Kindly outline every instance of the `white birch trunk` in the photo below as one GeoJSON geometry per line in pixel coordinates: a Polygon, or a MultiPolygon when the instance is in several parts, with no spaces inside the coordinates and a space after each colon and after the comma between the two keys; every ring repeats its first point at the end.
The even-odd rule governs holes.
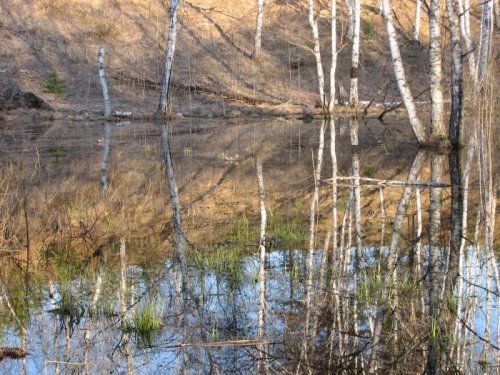
{"type": "Polygon", "coordinates": [[[406,108],[413,131],[419,143],[424,143],[426,139],[425,129],[418,116],[412,93],[406,79],[404,68],[397,39],[396,31],[393,23],[392,6],[390,0],[383,0],[383,10],[389,41],[389,43],[394,70],[399,90],[406,108]]]}
{"type": "Polygon", "coordinates": [[[263,16],[264,0],[257,0],[257,7],[256,28],[254,44],[254,52],[253,56],[255,57],[259,57],[261,50],[262,41],[261,40],[262,34],[263,16]]]}
{"type": "Polygon", "coordinates": [[[482,3],[482,11],[481,26],[480,43],[478,67],[478,84],[482,86],[488,70],[488,62],[490,53],[491,33],[491,1],[487,1],[482,3]]]}
{"type": "Polygon", "coordinates": [[[346,34],[346,38],[350,40],[354,39],[353,38],[354,32],[354,22],[355,24],[354,17],[354,10],[353,1],[355,0],[345,0],[347,7],[347,13],[348,23],[347,27],[348,27],[346,34]]]}
{"type": "Polygon", "coordinates": [[[444,123],[444,108],[442,84],[442,62],[441,39],[441,0],[431,0],[429,11],[429,30],[430,35],[429,46],[429,69],[430,79],[431,101],[431,135],[437,137],[443,137],[446,133],[444,123]]]}
{"type": "Polygon", "coordinates": [[[455,4],[453,0],[446,0],[446,6],[448,15],[452,56],[452,69],[451,92],[451,109],[449,127],[449,137],[451,142],[454,146],[458,146],[460,139],[463,103],[463,58],[461,44],[459,21],[455,4]]]}
{"type": "Polygon", "coordinates": [[[337,0],[331,0],[331,48],[332,60],[330,72],[330,93],[329,112],[332,113],[335,105],[336,95],[336,79],[337,53],[337,0]]]}
{"type": "Polygon", "coordinates": [[[317,71],[319,88],[320,101],[323,109],[325,106],[324,83],[324,76],[321,58],[318,25],[317,19],[315,19],[314,14],[314,0],[309,0],[309,12],[308,17],[309,23],[311,27],[313,37],[313,41],[314,45],[313,50],[316,62],[317,71]]]}
{"type": "Polygon", "coordinates": [[[466,57],[468,62],[469,68],[469,74],[473,81],[474,86],[476,85],[475,81],[476,77],[475,75],[476,69],[476,61],[474,51],[474,46],[471,38],[470,31],[470,21],[469,0],[465,0],[465,9],[464,6],[463,0],[457,0],[458,11],[460,23],[460,29],[462,37],[465,43],[466,49],[466,57]]]}
{"type": "Polygon", "coordinates": [[[108,87],[105,75],[104,67],[105,49],[101,47],[98,54],[98,67],[99,77],[102,89],[103,94],[104,106],[104,116],[111,116],[111,107],[110,103],[108,87]]]}
{"type": "MultiPolygon", "coordinates": [[[[262,159],[257,156],[256,163],[256,173],[257,177],[261,219],[259,247],[260,254],[259,273],[258,279],[259,281],[259,302],[258,325],[258,337],[261,342],[265,339],[266,294],[266,276],[265,271],[266,249],[265,245],[266,237],[266,229],[267,217],[265,203],[265,195],[264,182],[262,168],[262,159]]],[[[267,345],[262,343],[259,346],[259,353],[258,374],[267,374],[269,371],[267,358],[267,345]]]]}
{"type": "Polygon", "coordinates": [[[414,40],[418,42],[420,41],[421,18],[421,10],[422,0],[416,0],[415,21],[414,40]]]}
{"type": "MultiPolygon", "coordinates": [[[[411,186],[406,186],[403,191],[396,213],[394,220],[392,233],[387,261],[387,271],[384,275],[382,281],[381,302],[383,305],[377,307],[373,332],[372,349],[369,360],[368,367],[368,373],[373,374],[377,372],[378,358],[378,346],[382,333],[382,328],[387,312],[392,304],[387,300],[395,279],[396,265],[398,257],[398,249],[402,234],[404,219],[408,206],[410,202],[410,198],[414,190],[411,186]]],[[[409,173],[407,180],[409,182],[415,181],[419,175],[426,157],[426,153],[421,149],[415,159],[409,173]]],[[[387,11],[388,1],[384,0],[384,11],[387,11]]]]}
{"type": "Polygon", "coordinates": [[[350,80],[350,99],[349,99],[351,106],[357,106],[359,98],[358,91],[359,64],[360,33],[361,11],[361,0],[354,0],[354,23],[352,51],[351,63],[350,80]]]}
{"type": "Polygon", "coordinates": [[[167,45],[165,51],[165,56],[164,69],[162,79],[162,84],[159,104],[157,112],[157,115],[164,114],[167,112],[167,108],[169,97],[169,91],[170,87],[176,43],[177,35],[177,17],[179,0],[171,0],[170,8],[169,12],[168,33],[167,45]]]}

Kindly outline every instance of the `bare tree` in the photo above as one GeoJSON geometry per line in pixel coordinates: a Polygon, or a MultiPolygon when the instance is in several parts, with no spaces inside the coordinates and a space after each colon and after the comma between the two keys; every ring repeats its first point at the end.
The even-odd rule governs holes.
{"type": "Polygon", "coordinates": [[[337,53],[337,0],[331,0],[331,49],[332,59],[330,73],[330,91],[329,112],[333,111],[335,105],[336,91],[336,79],[337,53]]]}
{"type": "Polygon", "coordinates": [[[110,103],[108,87],[105,75],[104,67],[105,49],[101,47],[98,54],[98,68],[99,76],[103,94],[104,106],[105,107],[104,114],[106,116],[111,116],[111,107],[110,103]]]}
{"type": "Polygon", "coordinates": [[[415,135],[419,143],[424,143],[426,139],[425,128],[418,116],[412,93],[407,81],[398,43],[396,32],[393,22],[392,6],[390,0],[383,0],[383,14],[385,19],[388,36],[391,55],[398,87],[408,114],[411,125],[415,135]]]}
{"type": "MultiPolygon", "coordinates": [[[[257,178],[261,220],[259,246],[260,257],[258,281],[259,281],[259,302],[258,325],[258,332],[259,340],[263,342],[265,335],[266,298],[266,273],[265,269],[266,251],[265,243],[266,241],[266,228],[267,218],[265,202],[265,192],[262,165],[262,160],[260,156],[256,156],[255,165],[257,178]]],[[[267,358],[266,360],[267,345],[263,344],[259,344],[259,358],[258,369],[259,374],[267,374],[269,371],[267,358]]]]}
{"type": "Polygon", "coordinates": [[[480,44],[479,55],[478,68],[478,82],[481,86],[487,74],[488,68],[488,64],[490,53],[491,46],[490,48],[492,34],[491,5],[491,1],[486,1],[482,3],[481,31],[480,36],[480,44]]]}
{"type": "Polygon", "coordinates": [[[324,75],[321,58],[318,25],[318,20],[315,16],[314,9],[314,0],[308,0],[308,7],[309,11],[308,16],[308,20],[311,27],[313,38],[313,45],[314,43],[313,52],[315,57],[318,77],[320,100],[322,107],[325,108],[324,80],[324,75]]]}
{"type": "Polygon", "coordinates": [[[420,39],[421,19],[421,10],[422,0],[418,0],[416,1],[415,20],[414,39],[415,41],[419,41],[420,39]]]}
{"type": "Polygon", "coordinates": [[[171,0],[168,25],[168,36],[165,54],[164,69],[162,79],[162,84],[159,104],[156,115],[158,116],[166,113],[169,97],[169,91],[170,87],[176,43],[177,35],[177,17],[179,2],[179,0],[171,0]]]}
{"type": "Polygon", "coordinates": [[[449,24],[452,58],[452,69],[451,92],[451,109],[449,127],[449,137],[452,144],[457,146],[460,140],[460,130],[462,117],[463,97],[463,58],[461,44],[461,38],[458,14],[454,0],[446,0],[446,5],[449,23],[449,24]]]}
{"type": "Polygon", "coordinates": [[[346,34],[346,38],[350,40],[352,40],[354,35],[354,22],[355,24],[354,17],[354,0],[345,0],[345,1],[347,8],[347,15],[348,21],[346,34]]]}
{"type": "Polygon", "coordinates": [[[261,48],[262,40],[261,42],[262,31],[263,19],[264,11],[263,13],[264,4],[264,0],[257,0],[257,7],[256,28],[254,44],[254,51],[253,56],[258,58],[261,52],[261,48]]]}
{"type": "Polygon", "coordinates": [[[358,89],[359,65],[360,32],[361,12],[361,0],[354,0],[354,24],[351,62],[350,81],[350,97],[349,101],[352,106],[356,106],[358,102],[359,98],[358,89]]]}
{"type": "Polygon", "coordinates": [[[446,133],[444,122],[444,106],[442,84],[442,62],[441,39],[441,0],[431,0],[429,10],[429,69],[430,79],[431,101],[431,135],[434,137],[443,137],[446,133]]]}
{"type": "Polygon", "coordinates": [[[457,0],[457,4],[460,23],[460,29],[462,37],[465,43],[466,49],[466,54],[469,67],[469,74],[473,81],[475,87],[476,71],[476,61],[474,51],[474,46],[472,42],[471,36],[470,25],[470,7],[469,0],[465,0],[465,4],[463,0],[457,0]]]}

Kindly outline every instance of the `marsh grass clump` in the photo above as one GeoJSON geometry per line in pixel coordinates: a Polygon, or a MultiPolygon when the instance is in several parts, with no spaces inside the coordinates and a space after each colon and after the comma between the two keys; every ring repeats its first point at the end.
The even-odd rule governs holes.
{"type": "Polygon", "coordinates": [[[61,329],[68,329],[71,334],[78,325],[83,317],[85,313],[85,309],[83,305],[75,295],[67,288],[63,288],[60,293],[60,297],[57,303],[57,307],[51,311],[59,316],[61,329]]]}
{"type": "Polygon", "coordinates": [[[161,309],[159,309],[155,301],[147,301],[134,315],[132,319],[126,320],[123,326],[123,331],[134,335],[139,346],[148,347],[153,345],[154,338],[163,325],[161,321],[161,309]]]}
{"type": "Polygon", "coordinates": [[[295,217],[290,220],[284,218],[272,217],[270,221],[269,220],[268,238],[275,237],[279,239],[281,244],[288,245],[296,245],[304,243],[308,239],[307,226],[299,219],[295,217]]]}

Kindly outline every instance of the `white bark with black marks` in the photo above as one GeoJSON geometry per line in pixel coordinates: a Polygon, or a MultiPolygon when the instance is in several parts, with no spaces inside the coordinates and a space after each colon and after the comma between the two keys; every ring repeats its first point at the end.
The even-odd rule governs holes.
{"type": "Polygon", "coordinates": [[[351,60],[350,83],[350,97],[349,101],[352,106],[356,106],[358,104],[359,96],[358,89],[359,67],[359,60],[360,38],[361,9],[361,0],[354,0],[354,23],[352,51],[351,60]]]}
{"type": "Polygon", "coordinates": [[[482,12],[480,38],[480,43],[478,67],[478,84],[482,86],[486,77],[488,70],[488,64],[490,55],[492,31],[491,8],[491,1],[486,1],[482,3],[482,12]]]}
{"type": "Polygon", "coordinates": [[[103,94],[104,106],[104,116],[111,116],[111,106],[110,101],[107,81],[105,75],[104,65],[105,53],[105,48],[101,47],[98,54],[98,69],[99,77],[103,94]]]}
{"type": "Polygon", "coordinates": [[[441,0],[431,0],[429,8],[429,66],[431,98],[431,133],[433,136],[440,137],[444,136],[446,133],[444,122],[444,105],[442,83],[442,61],[441,38],[441,25],[442,21],[441,12],[441,0]]]}
{"type": "Polygon", "coordinates": [[[309,11],[308,16],[308,20],[311,27],[313,38],[313,52],[315,57],[317,70],[319,90],[320,100],[322,108],[326,107],[325,106],[324,81],[324,75],[321,58],[318,25],[318,20],[314,14],[314,0],[309,0],[308,3],[309,11]]]}
{"type": "Polygon", "coordinates": [[[426,139],[425,128],[418,115],[412,93],[407,81],[397,38],[396,30],[393,23],[392,6],[390,0],[383,0],[383,10],[389,42],[390,49],[395,75],[400,93],[408,114],[411,125],[415,135],[419,143],[424,143],[426,139]]]}
{"type": "Polygon", "coordinates": [[[171,83],[171,79],[173,66],[177,35],[177,19],[179,0],[171,0],[168,24],[168,37],[165,51],[164,72],[163,70],[162,82],[159,105],[158,107],[157,114],[166,114],[169,97],[169,91],[171,83]]]}
{"type": "Polygon", "coordinates": [[[337,56],[337,0],[331,0],[331,49],[332,59],[330,71],[330,91],[329,112],[331,113],[334,109],[336,97],[336,78],[337,56]]]}
{"type": "Polygon", "coordinates": [[[460,29],[462,37],[465,43],[466,49],[466,58],[468,62],[469,70],[469,74],[473,81],[474,87],[476,84],[475,82],[476,78],[476,60],[474,52],[474,45],[471,38],[470,29],[470,8],[469,0],[465,0],[465,6],[463,0],[457,0],[457,4],[460,24],[460,29]]]}

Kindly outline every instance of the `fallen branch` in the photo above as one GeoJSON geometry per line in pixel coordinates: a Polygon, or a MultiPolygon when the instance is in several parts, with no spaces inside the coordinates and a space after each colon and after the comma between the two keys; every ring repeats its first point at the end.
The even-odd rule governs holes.
{"type": "Polygon", "coordinates": [[[347,180],[351,180],[358,179],[362,182],[369,182],[364,185],[384,186],[414,186],[418,187],[441,188],[446,188],[452,186],[445,183],[439,183],[431,181],[418,181],[388,180],[377,179],[365,177],[341,176],[336,176],[338,177],[327,179],[321,180],[322,183],[326,183],[338,185],[335,182],[338,180],[342,181],[347,180]]]}

